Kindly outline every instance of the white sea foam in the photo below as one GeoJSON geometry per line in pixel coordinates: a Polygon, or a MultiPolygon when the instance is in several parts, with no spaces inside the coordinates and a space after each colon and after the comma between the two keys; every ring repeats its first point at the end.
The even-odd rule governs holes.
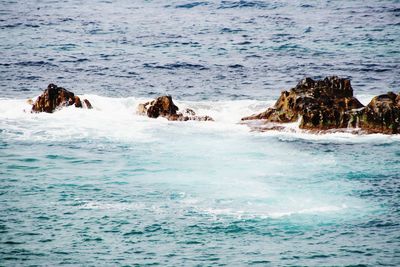
{"type": "Polygon", "coordinates": [[[78,207],[81,209],[100,210],[112,210],[116,211],[133,210],[143,209],[147,206],[143,203],[112,203],[92,202],[87,202],[78,207]]]}
{"type": "MultiPolygon", "coordinates": [[[[7,138],[26,140],[58,140],[62,139],[103,138],[118,141],[150,141],[160,139],[159,130],[170,128],[173,134],[185,133],[190,134],[193,130],[197,133],[209,133],[238,134],[275,136],[284,141],[290,141],[300,139],[319,141],[346,142],[390,142],[400,140],[399,136],[389,136],[377,134],[371,135],[355,135],[350,131],[325,134],[316,134],[300,130],[297,124],[287,124],[282,131],[253,132],[244,124],[240,124],[240,118],[260,112],[273,105],[274,101],[239,100],[235,101],[174,101],[181,109],[190,108],[194,109],[198,115],[208,115],[214,118],[216,122],[198,122],[194,121],[182,122],[171,122],[162,118],[152,119],[136,114],[137,105],[149,99],[131,97],[123,98],[113,98],[94,95],[84,95],[83,98],[89,99],[94,107],[94,110],[79,109],[68,107],[57,111],[52,114],[40,113],[30,113],[30,106],[25,99],[0,99],[0,122],[3,133],[7,138]]],[[[357,96],[364,104],[368,102],[371,96],[357,96]]]]}
{"type": "MultiPolygon", "coordinates": [[[[344,203],[337,205],[333,205],[321,203],[320,204],[312,203],[315,205],[307,207],[296,206],[286,207],[288,206],[273,207],[270,205],[254,205],[251,203],[239,203],[235,201],[227,201],[222,204],[205,199],[195,198],[190,198],[176,202],[166,201],[162,203],[152,204],[142,202],[138,203],[101,202],[95,201],[83,202],[82,205],[76,206],[80,209],[106,211],[129,211],[144,212],[144,211],[160,213],[167,213],[170,208],[174,207],[184,213],[188,211],[195,211],[218,217],[219,216],[233,216],[241,219],[250,218],[277,218],[275,219],[296,215],[307,214],[322,215],[340,212],[344,212],[349,209],[348,205],[344,203]]],[[[286,205],[292,203],[280,203],[286,205]]],[[[361,207],[351,207],[354,208],[361,209],[361,207]]]]}
{"type": "Polygon", "coordinates": [[[348,208],[346,204],[343,204],[339,206],[332,205],[324,206],[317,206],[304,209],[292,210],[288,209],[280,211],[272,210],[270,211],[266,210],[262,211],[258,210],[252,210],[248,208],[244,207],[226,208],[207,208],[202,211],[212,215],[217,216],[232,216],[237,217],[241,219],[250,218],[274,218],[276,219],[296,215],[305,214],[309,214],[322,215],[331,213],[344,211],[348,208]]]}

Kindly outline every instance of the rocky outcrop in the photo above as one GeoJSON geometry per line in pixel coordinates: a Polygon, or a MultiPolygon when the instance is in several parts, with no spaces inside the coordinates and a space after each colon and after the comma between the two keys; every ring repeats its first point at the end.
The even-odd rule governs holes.
{"type": "Polygon", "coordinates": [[[143,104],[139,104],[137,111],[137,113],[141,115],[145,115],[151,118],[157,118],[161,116],[171,121],[186,121],[190,120],[205,121],[213,121],[212,117],[206,116],[197,116],[195,112],[191,109],[187,109],[182,112],[178,112],[179,108],[173,103],[171,96],[161,96],[152,101],[147,102],[143,104]]]}
{"type": "Polygon", "coordinates": [[[93,107],[88,100],[84,98],[83,103],[79,97],[74,95],[74,93],[67,90],[66,89],[53,84],[49,84],[47,88],[37,99],[32,106],[32,112],[44,112],[51,113],[60,108],[73,105],[78,108],[84,107],[90,109],[93,107]]]}
{"type": "Polygon", "coordinates": [[[374,97],[371,101],[359,115],[358,123],[359,127],[371,133],[398,134],[400,133],[400,94],[396,94],[392,92],[387,92],[389,93],[374,97]]]}
{"type": "Polygon", "coordinates": [[[311,78],[307,78],[299,82],[297,86],[288,91],[283,91],[274,106],[259,114],[243,118],[241,120],[246,120],[263,119],[268,121],[281,123],[294,122],[301,118],[300,128],[309,129],[321,129],[342,128],[347,126],[351,118],[350,112],[354,109],[362,108],[363,106],[357,99],[353,97],[353,91],[349,80],[335,77],[328,77],[323,80],[315,81],[311,78]]]}
{"type": "Polygon", "coordinates": [[[375,97],[365,108],[353,95],[353,90],[351,86],[350,80],[333,76],[320,80],[314,80],[310,78],[306,78],[299,82],[297,86],[287,91],[283,91],[274,106],[261,113],[242,118],[243,121],[252,120],[263,120],[274,123],[286,123],[299,121],[299,127],[302,129],[322,131],[327,130],[349,128],[359,128],[367,132],[391,134],[400,132],[399,126],[400,112],[400,96],[393,93],[390,93],[375,97]]]}

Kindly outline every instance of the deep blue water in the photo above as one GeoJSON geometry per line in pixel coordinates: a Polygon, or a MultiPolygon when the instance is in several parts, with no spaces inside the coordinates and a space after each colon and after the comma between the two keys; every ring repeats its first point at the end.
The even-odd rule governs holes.
{"type": "Polygon", "coordinates": [[[92,93],[110,96],[152,96],[167,92],[183,99],[199,100],[240,99],[258,99],[277,94],[284,88],[289,88],[304,76],[323,77],[333,74],[352,78],[356,90],[375,94],[388,90],[399,90],[400,1],[316,1],[309,3],[298,1],[126,1],[90,1],[1,1],[0,20],[0,50],[2,54],[0,69],[0,84],[5,97],[23,97],[39,93],[49,82],[56,82],[79,93],[92,93]]]}
{"type": "Polygon", "coordinates": [[[239,122],[241,117],[264,110],[273,103],[282,89],[289,89],[305,76],[316,78],[334,75],[350,78],[356,95],[365,104],[374,95],[391,91],[399,92],[400,62],[400,1],[146,1],[91,1],[0,1],[0,258],[0,266],[144,266],[148,265],[183,266],[400,266],[400,136],[336,134],[311,134],[292,128],[283,132],[255,132],[239,122]],[[179,107],[190,107],[202,114],[212,115],[216,122],[171,122],[137,116],[135,112],[137,104],[165,93],[173,95],[179,107]],[[51,81],[91,100],[95,110],[67,108],[52,114],[31,114],[26,100],[37,96],[51,81]]]}

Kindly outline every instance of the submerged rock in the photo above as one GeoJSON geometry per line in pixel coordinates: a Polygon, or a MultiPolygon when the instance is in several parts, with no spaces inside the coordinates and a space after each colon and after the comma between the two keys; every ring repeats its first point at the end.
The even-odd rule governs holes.
{"type": "Polygon", "coordinates": [[[299,121],[299,128],[303,129],[312,130],[323,131],[335,129],[352,128],[359,128],[368,132],[384,133],[388,134],[400,132],[399,125],[400,113],[399,109],[400,97],[394,93],[390,93],[376,97],[365,108],[353,95],[353,90],[351,86],[350,80],[334,76],[319,80],[314,80],[310,78],[306,78],[299,82],[297,86],[287,91],[283,91],[274,106],[261,113],[242,118],[243,121],[252,120],[263,120],[274,123],[286,123],[299,121]]]}
{"type": "Polygon", "coordinates": [[[186,121],[190,120],[205,121],[213,121],[212,117],[206,116],[196,116],[196,113],[191,109],[186,109],[183,113],[177,112],[180,109],[174,104],[171,96],[161,96],[152,101],[147,102],[143,104],[138,105],[137,113],[141,115],[145,115],[151,118],[157,118],[161,116],[171,121],[186,121]]]}
{"type": "Polygon", "coordinates": [[[74,95],[74,93],[67,90],[66,89],[53,84],[49,84],[47,88],[37,99],[32,105],[32,112],[44,112],[51,113],[60,108],[73,105],[76,107],[80,108],[84,107],[90,109],[93,107],[87,99],[83,100],[84,104],[83,106],[82,102],[79,97],[74,95]]]}
{"type": "Polygon", "coordinates": [[[93,107],[89,101],[90,100],[84,99],[83,103],[83,107],[89,109],[93,109],[93,107]]]}

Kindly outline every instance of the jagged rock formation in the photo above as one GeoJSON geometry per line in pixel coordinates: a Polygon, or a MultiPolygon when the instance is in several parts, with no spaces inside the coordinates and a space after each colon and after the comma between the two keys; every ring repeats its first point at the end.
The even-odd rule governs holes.
{"type": "Polygon", "coordinates": [[[387,92],[389,93],[374,97],[371,101],[359,115],[359,127],[371,133],[398,134],[400,133],[400,94],[396,94],[392,92],[387,92]]]}
{"type": "Polygon", "coordinates": [[[176,112],[180,109],[173,103],[171,96],[161,96],[152,101],[147,102],[143,104],[139,104],[137,111],[139,115],[145,115],[151,118],[157,118],[160,116],[172,121],[185,121],[189,120],[206,121],[213,121],[212,117],[206,116],[196,116],[195,112],[191,109],[187,109],[182,113],[176,112]]]}
{"type": "Polygon", "coordinates": [[[47,88],[37,99],[32,106],[32,112],[44,112],[51,113],[60,108],[67,106],[73,105],[78,108],[84,107],[90,109],[93,107],[87,99],[83,99],[83,104],[78,96],[76,96],[71,92],[63,88],[53,84],[49,84],[47,88]]]}
{"type": "Polygon", "coordinates": [[[294,122],[300,120],[299,128],[303,129],[320,131],[333,129],[352,128],[358,127],[367,132],[391,134],[400,132],[399,126],[400,112],[400,96],[393,93],[390,93],[376,97],[365,108],[353,95],[353,90],[351,86],[350,80],[332,76],[324,79],[315,81],[310,78],[306,78],[299,82],[297,86],[287,91],[283,91],[274,106],[259,114],[249,116],[241,119],[244,121],[249,120],[265,120],[268,122],[283,123],[294,122]]]}

